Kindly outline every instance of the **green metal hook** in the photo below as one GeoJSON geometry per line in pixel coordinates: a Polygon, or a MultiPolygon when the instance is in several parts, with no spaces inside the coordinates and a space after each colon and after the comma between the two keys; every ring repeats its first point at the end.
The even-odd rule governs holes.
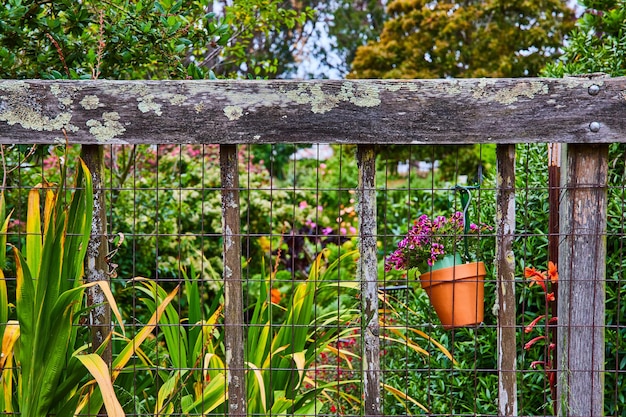
{"type": "Polygon", "coordinates": [[[470,226],[468,210],[472,198],[471,189],[478,189],[480,186],[464,186],[456,185],[454,188],[455,191],[461,191],[461,203],[463,208],[464,228],[464,242],[465,256],[466,260],[470,259],[469,254],[469,248],[468,235],[470,230],[470,226]]]}

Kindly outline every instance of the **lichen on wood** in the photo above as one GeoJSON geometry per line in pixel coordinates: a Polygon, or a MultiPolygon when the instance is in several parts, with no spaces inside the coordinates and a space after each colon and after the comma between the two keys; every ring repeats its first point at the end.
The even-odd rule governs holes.
{"type": "Polygon", "coordinates": [[[575,78],[561,79],[521,79],[293,81],[289,80],[151,81],[76,81],[0,80],[0,143],[56,143],[65,129],[71,142],[88,144],[111,143],[290,143],[395,143],[436,144],[557,142],[580,143],[604,143],[626,141],[626,118],[622,117],[626,84],[625,78],[592,80],[575,78]],[[589,128],[592,122],[602,127],[599,133],[589,128]],[[35,140],[32,131],[41,132],[35,140]]]}

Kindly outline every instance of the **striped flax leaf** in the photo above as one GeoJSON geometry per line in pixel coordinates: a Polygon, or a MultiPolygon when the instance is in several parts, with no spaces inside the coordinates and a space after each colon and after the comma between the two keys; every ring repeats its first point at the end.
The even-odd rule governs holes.
{"type": "Polygon", "coordinates": [[[40,204],[40,188],[35,188],[30,191],[28,195],[26,229],[26,258],[30,271],[34,276],[38,276],[41,261],[42,243],[41,225],[40,204]]]}
{"type": "MultiPolygon", "coordinates": [[[[169,354],[172,361],[173,368],[180,369],[187,367],[188,361],[187,355],[188,347],[188,343],[186,330],[182,325],[179,315],[176,309],[171,303],[166,308],[159,322],[160,326],[159,329],[164,335],[169,354]]],[[[141,300],[150,307],[155,308],[155,301],[160,302],[167,297],[167,292],[153,281],[145,279],[140,279],[136,278],[142,285],[135,287],[140,291],[148,295],[150,299],[141,298],[141,300]]]]}
{"type": "Polygon", "coordinates": [[[84,365],[95,378],[102,393],[105,407],[108,417],[118,417],[126,415],[116,397],[109,375],[109,371],[108,367],[104,361],[100,356],[93,354],[89,354],[85,355],[80,355],[76,356],[80,362],[84,365]]]}
{"type": "MultiPolygon", "coordinates": [[[[157,307],[148,321],[134,337],[134,338],[128,341],[120,353],[114,358],[112,367],[111,378],[112,382],[114,382],[134,355],[138,353],[143,342],[152,334],[165,311],[167,307],[177,295],[179,289],[177,286],[173,291],[168,294],[157,307]]],[[[90,415],[97,415],[104,403],[101,392],[92,385],[90,395],[84,397],[76,410],[77,414],[87,408],[86,412],[90,415]]]]}
{"type": "Polygon", "coordinates": [[[79,388],[91,371],[96,383],[107,394],[107,407],[119,411],[111,396],[109,371],[102,368],[104,362],[96,354],[76,356],[84,347],[77,346],[78,317],[86,312],[83,308],[85,288],[98,284],[102,288],[117,318],[121,318],[107,283],[98,282],[82,285],[83,264],[91,229],[91,220],[93,216],[93,194],[90,172],[81,160],[76,180],[76,188],[71,194],[68,207],[64,203],[65,192],[63,179],[56,192],[46,190],[43,210],[44,218],[40,217],[40,189],[34,189],[29,194],[27,218],[26,259],[18,249],[14,248],[17,275],[16,308],[19,330],[18,349],[14,349],[15,358],[20,367],[16,368],[20,388],[17,393],[17,408],[23,417],[37,417],[51,415],[62,417],[74,416],[80,395],[86,391],[79,388]]]}
{"type": "MultiPolygon", "coordinates": [[[[9,304],[6,281],[3,270],[6,265],[6,256],[7,234],[8,226],[12,211],[7,217],[4,192],[0,190],[0,340],[3,340],[4,331],[9,318],[9,304]]],[[[3,368],[1,365],[0,369],[3,368]]]]}

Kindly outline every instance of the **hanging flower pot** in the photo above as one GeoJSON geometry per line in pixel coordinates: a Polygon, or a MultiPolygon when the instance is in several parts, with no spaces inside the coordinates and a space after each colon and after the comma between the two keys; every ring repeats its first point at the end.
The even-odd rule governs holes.
{"type": "Polygon", "coordinates": [[[457,264],[451,266],[435,269],[420,275],[420,280],[422,287],[426,292],[444,328],[451,329],[456,327],[471,326],[481,323],[484,318],[484,278],[486,274],[484,262],[477,262],[457,264]]]}
{"type": "Polygon", "coordinates": [[[439,216],[433,219],[425,215],[420,216],[406,235],[398,244],[398,248],[386,258],[385,271],[394,269],[408,271],[409,280],[419,274],[422,287],[427,293],[445,329],[480,324],[484,317],[484,278],[486,274],[484,262],[471,262],[476,260],[476,252],[469,249],[477,247],[480,233],[492,230],[491,226],[483,224],[479,225],[466,222],[463,212],[456,212],[449,217],[439,216]]]}

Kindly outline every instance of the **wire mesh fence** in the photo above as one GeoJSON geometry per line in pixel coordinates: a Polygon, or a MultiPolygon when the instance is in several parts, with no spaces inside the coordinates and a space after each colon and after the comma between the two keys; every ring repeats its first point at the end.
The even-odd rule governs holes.
{"type": "MultiPolygon", "coordinates": [[[[30,415],[116,415],[371,415],[498,416],[514,387],[516,415],[539,416],[554,415],[568,383],[561,379],[575,348],[598,366],[584,371],[599,382],[604,415],[624,414],[626,310],[624,300],[625,146],[609,145],[606,187],[585,183],[581,188],[606,192],[607,222],[600,240],[606,241],[606,279],[597,286],[584,276],[578,277],[588,290],[572,286],[566,300],[557,275],[566,261],[562,247],[569,237],[554,222],[569,182],[550,182],[546,144],[520,144],[515,149],[513,230],[503,230],[501,156],[492,145],[444,146],[390,145],[358,150],[356,145],[301,145],[284,143],[232,146],[208,145],[119,145],[98,147],[103,167],[79,165],[80,146],[3,145],[5,237],[11,248],[5,259],[2,293],[2,413],[30,415]],[[452,266],[481,260],[486,271],[482,281],[473,275],[448,306],[484,284],[483,301],[473,294],[469,321],[445,323],[443,311],[433,306],[434,276],[444,255],[452,255],[452,266]],[[565,307],[589,313],[590,291],[604,303],[603,319],[583,329],[604,334],[603,339],[575,333],[577,326],[558,317],[565,307]],[[106,235],[97,248],[103,259],[91,258],[86,246],[93,225],[89,207],[93,200],[95,213],[103,213],[106,235]],[[108,284],[85,287],[83,268],[76,255],[87,254],[84,271],[100,270],[108,284]],[[503,282],[514,293],[513,325],[503,321],[503,282]],[[514,275],[506,282],[497,276],[506,261],[514,262],[514,275]],[[508,232],[511,246],[507,260],[497,257],[508,232]],[[111,317],[93,313],[107,304],[112,307],[111,317]],[[235,169],[225,172],[225,148],[235,169]],[[97,192],[87,194],[92,174],[97,192]],[[93,330],[111,329],[111,336],[93,330]],[[604,346],[590,346],[602,339],[604,346]]],[[[589,247],[587,262],[599,268],[593,247],[589,247]]],[[[581,233],[580,238],[594,243],[599,236],[581,233]]],[[[454,305],[451,313],[456,319],[464,308],[454,305]]],[[[579,211],[572,219],[596,214],[579,211]]]]}

